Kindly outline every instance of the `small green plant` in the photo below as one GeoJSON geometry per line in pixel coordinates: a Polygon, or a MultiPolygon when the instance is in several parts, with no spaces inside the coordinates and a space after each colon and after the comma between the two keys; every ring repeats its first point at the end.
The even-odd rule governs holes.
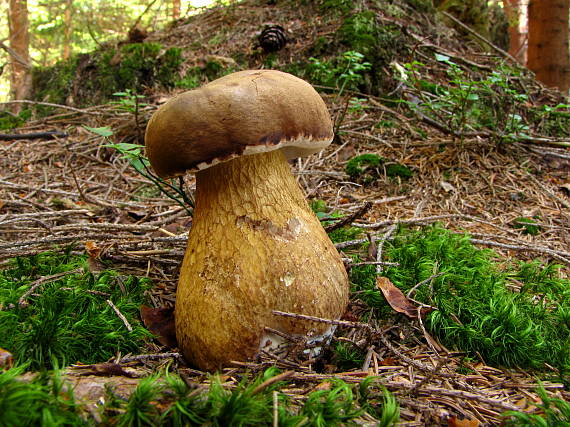
{"type": "Polygon", "coordinates": [[[138,321],[139,306],[145,301],[144,292],[151,286],[149,281],[131,276],[123,277],[112,271],[105,271],[95,276],[88,272],[86,257],[72,255],[68,249],[62,253],[45,253],[29,257],[15,258],[9,268],[0,272],[0,328],[11,333],[0,334],[0,347],[11,352],[17,364],[25,363],[30,370],[51,369],[57,364],[62,365],[79,361],[86,363],[102,362],[113,356],[118,351],[125,353],[137,351],[151,335],[138,321]],[[59,272],[62,276],[44,284],[29,296],[25,295],[32,283],[44,276],[51,276],[59,272]],[[132,328],[130,332],[107,301],[111,302],[124,316],[132,328]]]}
{"type": "MultiPolygon", "coordinates": [[[[182,179],[179,180],[178,185],[167,181],[154,174],[150,169],[150,163],[147,157],[142,154],[143,146],[131,143],[109,143],[104,146],[114,149],[121,154],[124,159],[128,160],[135,171],[147,179],[156,186],[159,191],[180,205],[191,215],[194,204],[193,200],[185,193],[182,179]]],[[[115,133],[108,127],[102,127],[96,128],[84,126],[87,130],[104,138],[108,139],[115,133]]]]}
{"type": "Polygon", "coordinates": [[[377,427],[389,427],[397,424],[400,417],[400,410],[398,402],[392,394],[384,386],[375,384],[376,378],[371,376],[365,379],[359,386],[359,401],[361,408],[378,420],[377,427]]]}
{"type": "Polygon", "coordinates": [[[531,109],[531,117],[528,119],[537,125],[537,131],[547,135],[562,137],[566,137],[570,132],[570,104],[558,104],[554,106],[544,105],[539,108],[531,109]]]}
{"type": "Polygon", "coordinates": [[[360,113],[364,112],[367,108],[368,107],[366,104],[367,100],[364,98],[353,97],[349,99],[348,111],[351,113],[360,113]]]}
{"type": "Polygon", "coordinates": [[[348,51],[343,53],[341,57],[336,58],[332,61],[322,61],[313,57],[309,58],[310,64],[308,68],[310,78],[316,83],[333,87],[338,90],[337,96],[341,96],[344,90],[357,90],[359,84],[364,83],[364,73],[371,68],[371,63],[364,61],[364,55],[355,51],[348,51]]]}
{"type": "Polygon", "coordinates": [[[325,217],[328,210],[328,209],[325,201],[320,199],[314,199],[310,201],[310,206],[314,213],[320,218],[325,217]]]}
{"type": "Polygon", "coordinates": [[[451,131],[459,135],[487,128],[493,131],[499,141],[507,141],[526,135],[529,130],[528,120],[524,116],[525,106],[528,96],[513,86],[512,77],[518,73],[503,64],[486,76],[476,78],[472,76],[462,67],[445,55],[435,54],[436,61],[446,66],[445,71],[448,77],[448,83],[444,85],[436,84],[421,78],[421,71],[426,68],[426,64],[416,61],[405,64],[402,76],[413,88],[418,88],[419,101],[408,103],[411,107],[447,126],[451,131]]]}
{"type": "Polygon", "coordinates": [[[162,384],[158,382],[158,376],[157,374],[142,379],[130,397],[127,403],[124,411],[118,419],[117,426],[122,427],[145,426],[159,425],[160,414],[158,409],[154,403],[160,395],[163,388],[162,384]]]}
{"type": "Polygon", "coordinates": [[[124,90],[126,91],[112,93],[114,94],[112,95],[119,98],[119,100],[112,103],[116,104],[120,109],[134,114],[138,114],[139,108],[149,105],[140,101],[146,97],[134,93],[129,89],[124,90]]]}

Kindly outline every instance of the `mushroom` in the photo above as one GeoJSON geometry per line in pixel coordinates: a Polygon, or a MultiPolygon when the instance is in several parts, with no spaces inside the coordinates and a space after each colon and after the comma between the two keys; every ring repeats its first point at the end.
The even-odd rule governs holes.
{"type": "Polygon", "coordinates": [[[149,122],[145,136],[146,152],[153,168],[163,179],[179,176],[188,171],[196,173],[195,209],[187,247],[181,269],[176,298],[175,321],[178,344],[186,359],[201,369],[213,371],[234,360],[243,361],[251,359],[263,349],[274,349],[285,343],[282,335],[271,330],[294,336],[311,336],[313,340],[325,339],[332,334],[331,325],[274,315],[275,310],[335,319],[342,315],[347,304],[349,288],[347,274],[340,256],[306,201],[302,191],[291,172],[287,160],[315,153],[329,145],[333,137],[332,124],[325,103],[310,84],[292,75],[274,70],[252,70],[233,73],[173,98],[159,108],[149,122]]]}

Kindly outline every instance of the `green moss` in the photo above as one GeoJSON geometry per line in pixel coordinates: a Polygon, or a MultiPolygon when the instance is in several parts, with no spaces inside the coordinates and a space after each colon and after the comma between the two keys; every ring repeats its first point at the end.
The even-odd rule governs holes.
{"type": "Polygon", "coordinates": [[[50,67],[36,67],[32,68],[32,82],[33,92],[32,96],[35,100],[53,103],[65,104],[73,89],[73,83],[79,62],[80,56],[76,56],[66,61],[62,62],[50,67]]]}
{"type": "Polygon", "coordinates": [[[52,368],[55,363],[62,365],[79,361],[86,363],[102,362],[119,352],[125,353],[138,351],[151,335],[138,320],[139,307],[145,301],[144,292],[151,286],[149,281],[131,276],[123,277],[112,271],[105,271],[97,275],[89,274],[85,257],[73,256],[68,251],[63,253],[46,253],[24,258],[16,258],[9,269],[0,272],[0,306],[4,308],[0,313],[0,329],[13,332],[0,335],[0,347],[10,351],[18,364],[28,363],[30,369],[52,368]],[[41,277],[74,270],[80,266],[82,270],[41,285],[38,290],[28,297],[25,307],[18,304],[19,299],[29,289],[31,284],[41,277]],[[112,301],[133,328],[130,332],[107,301],[112,301]]]}
{"type": "Polygon", "coordinates": [[[157,85],[165,87],[173,87],[179,78],[178,72],[183,61],[181,49],[174,47],[165,49],[159,43],[136,43],[123,45],[117,48],[105,48],[89,54],[78,55],[69,60],[47,68],[34,68],[33,73],[34,99],[56,103],[70,103],[78,105],[84,105],[105,102],[111,98],[113,93],[128,90],[135,92],[142,92],[145,87],[157,85]]]}
{"type": "Polygon", "coordinates": [[[31,118],[32,114],[31,109],[24,109],[18,114],[13,114],[7,111],[0,111],[0,130],[10,130],[22,126],[25,122],[31,118]]]}
{"type": "Polygon", "coordinates": [[[363,229],[349,226],[345,226],[329,232],[329,237],[333,243],[342,242],[352,240],[359,238],[363,233],[363,229]]]}
{"type": "Polygon", "coordinates": [[[413,176],[413,173],[411,169],[403,165],[396,163],[386,164],[386,175],[390,177],[396,177],[405,178],[403,179],[409,178],[413,176]]]}
{"type": "Polygon", "coordinates": [[[530,414],[526,412],[507,411],[501,415],[505,418],[503,425],[510,426],[516,426],[535,427],[550,426],[565,427],[570,425],[570,402],[556,397],[549,397],[541,383],[536,391],[540,397],[541,403],[536,404],[540,411],[540,414],[530,414]]]}
{"type": "Polygon", "coordinates": [[[365,84],[361,84],[359,90],[369,93],[381,93],[386,75],[382,70],[394,60],[408,55],[408,44],[405,36],[398,27],[391,25],[380,25],[374,12],[369,10],[365,10],[348,15],[338,32],[337,37],[338,42],[350,50],[362,53],[365,61],[371,65],[365,76],[365,84]]]}
{"type": "MultiPolygon", "coordinates": [[[[98,425],[135,426],[150,426],[154,425],[177,426],[207,425],[214,426],[248,426],[271,425],[274,421],[274,396],[276,395],[278,405],[278,423],[282,426],[342,426],[357,424],[366,411],[368,420],[372,417],[379,420],[383,426],[393,426],[399,419],[399,407],[393,395],[385,390],[373,376],[358,385],[350,385],[339,379],[327,381],[327,385],[309,393],[304,401],[294,401],[280,389],[288,385],[283,381],[267,382],[279,374],[279,369],[272,367],[254,377],[246,373],[236,387],[228,388],[219,376],[211,376],[209,389],[196,388],[177,375],[168,372],[155,374],[141,380],[127,401],[115,395],[112,388],[107,389],[104,404],[97,407],[98,425]]],[[[24,371],[21,367],[0,373],[0,424],[10,426],[72,426],[95,425],[95,420],[89,417],[94,412],[75,402],[72,388],[64,385],[57,372],[40,374],[30,381],[21,381],[19,375],[24,371]]]]}
{"type": "Polygon", "coordinates": [[[345,167],[345,172],[352,178],[357,178],[361,176],[367,169],[380,167],[379,166],[386,160],[378,155],[374,154],[363,154],[354,157],[348,161],[345,167]]]}
{"type": "Polygon", "coordinates": [[[0,412],[1,416],[0,425],[5,426],[78,426],[89,425],[81,419],[78,406],[74,403],[73,392],[68,388],[64,388],[57,372],[49,376],[39,375],[29,381],[22,381],[18,376],[25,370],[20,366],[4,372],[0,371],[0,412]]]}
{"type": "Polygon", "coordinates": [[[347,18],[344,22],[339,31],[342,43],[348,46],[353,50],[360,52],[367,55],[375,48],[379,34],[379,28],[376,23],[376,17],[374,12],[370,11],[362,11],[347,18]]]}
{"type": "Polygon", "coordinates": [[[437,308],[426,319],[429,330],[446,345],[474,355],[479,355],[488,363],[496,365],[541,368],[547,363],[558,367],[563,376],[570,374],[570,282],[557,276],[557,266],[549,265],[542,267],[537,263],[526,263],[501,269],[495,253],[489,250],[481,250],[471,244],[468,236],[457,235],[437,227],[429,227],[421,231],[400,233],[396,239],[384,248],[390,261],[398,262],[400,266],[387,268],[386,274],[394,284],[406,292],[418,283],[430,278],[437,273],[442,273],[416,291],[414,298],[437,308]],[[513,292],[505,285],[512,279],[524,286],[517,292],[513,292]],[[537,298],[549,304],[536,303],[537,298]]]}
{"type": "Polygon", "coordinates": [[[513,222],[513,227],[517,229],[523,229],[523,234],[537,235],[541,232],[540,226],[536,225],[536,221],[530,218],[522,217],[517,217],[513,222]]]}
{"type": "Polygon", "coordinates": [[[356,179],[364,183],[369,183],[375,181],[381,174],[385,172],[386,176],[393,178],[398,177],[406,179],[411,177],[413,173],[411,169],[398,163],[390,162],[389,163],[383,158],[375,154],[369,153],[366,154],[358,155],[348,161],[345,167],[345,171],[352,179],[356,179]]]}
{"type": "Polygon", "coordinates": [[[338,14],[345,14],[349,12],[354,9],[355,5],[355,0],[323,0],[321,4],[321,8],[325,11],[331,11],[338,14]]]}
{"type": "Polygon", "coordinates": [[[338,370],[341,371],[347,371],[352,369],[361,368],[364,362],[365,355],[363,350],[350,343],[342,342],[337,342],[334,347],[334,361],[338,370]]]}

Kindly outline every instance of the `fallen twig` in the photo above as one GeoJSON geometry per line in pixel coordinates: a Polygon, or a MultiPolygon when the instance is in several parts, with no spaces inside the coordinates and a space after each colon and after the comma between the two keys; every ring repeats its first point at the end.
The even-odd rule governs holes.
{"type": "Polygon", "coordinates": [[[81,267],[76,269],[69,271],[59,273],[48,276],[44,276],[30,284],[30,288],[19,298],[18,302],[18,306],[25,308],[28,304],[26,300],[38,287],[46,283],[52,282],[66,276],[83,272],[83,268],[81,267]]]}
{"type": "Polygon", "coordinates": [[[334,230],[341,228],[346,225],[350,224],[357,219],[365,215],[370,209],[373,205],[373,203],[368,201],[363,205],[354,213],[341,219],[335,223],[325,227],[325,231],[328,233],[334,230]]]}
{"type": "Polygon", "coordinates": [[[120,311],[113,303],[111,300],[107,299],[106,301],[109,306],[114,310],[116,314],[121,320],[129,332],[130,332],[134,331],[132,327],[126,318],[120,311]]]}

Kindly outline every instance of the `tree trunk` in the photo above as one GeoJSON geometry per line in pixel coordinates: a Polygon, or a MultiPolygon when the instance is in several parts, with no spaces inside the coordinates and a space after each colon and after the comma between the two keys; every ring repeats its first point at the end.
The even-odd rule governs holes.
{"type": "Polygon", "coordinates": [[[181,5],[181,1],[179,0],[173,0],[172,3],[173,6],[172,11],[172,16],[173,20],[177,20],[180,16],[181,5]]]}
{"type": "Polygon", "coordinates": [[[509,53],[522,64],[526,64],[527,60],[527,35],[528,31],[527,26],[527,16],[526,9],[523,5],[521,0],[503,0],[503,4],[505,12],[508,18],[509,26],[509,53]]]}
{"type": "Polygon", "coordinates": [[[29,50],[29,27],[27,5],[27,0],[10,0],[8,17],[9,19],[9,36],[10,46],[12,50],[11,55],[11,93],[12,99],[18,100],[27,98],[31,90],[31,68],[29,50]]]}
{"type": "Polygon", "coordinates": [[[527,67],[536,73],[536,78],[548,86],[557,87],[565,93],[570,87],[569,28],[569,14],[570,0],[531,0],[528,7],[529,34],[527,67]]]}
{"type": "Polygon", "coordinates": [[[72,24],[72,16],[73,0],[66,0],[66,5],[64,13],[64,36],[63,55],[63,59],[66,60],[70,58],[71,54],[71,42],[73,29],[72,24]]]}

